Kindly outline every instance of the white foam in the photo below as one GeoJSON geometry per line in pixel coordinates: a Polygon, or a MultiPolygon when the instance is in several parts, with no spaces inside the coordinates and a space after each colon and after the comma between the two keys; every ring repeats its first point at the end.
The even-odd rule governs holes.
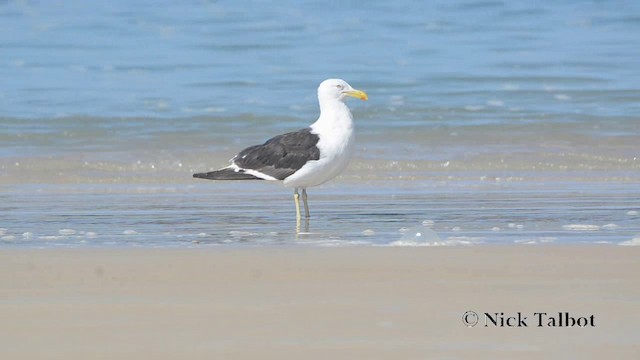
{"type": "Polygon", "coordinates": [[[37,238],[43,240],[47,241],[50,241],[63,239],[66,237],[64,236],[56,236],[51,235],[47,236],[40,236],[37,238]]]}
{"type": "Polygon", "coordinates": [[[134,230],[124,230],[122,233],[125,235],[134,235],[138,234],[138,232],[134,230]]]}
{"type": "Polygon", "coordinates": [[[27,240],[32,238],[33,237],[33,233],[29,232],[24,232],[22,235],[23,239],[27,240]]]}
{"type": "Polygon", "coordinates": [[[15,236],[13,235],[7,235],[0,237],[1,240],[6,241],[11,241],[15,240],[15,236]]]}
{"type": "Polygon", "coordinates": [[[602,229],[609,230],[614,230],[618,228],[619,226],[616,224],[611,223],[602,226],[602,229]]]}
{"type": "Polygon", "coordinates": [[[530,239],[522,239],[520,240],[516,240],[515,243],[527,245],[533,245],[538,243],[534,240],[530,239]]]}
{"type": "Polygon", "coordinates": [[[410,246],[433,246],[444,245],[446,244],[440,242],[430,243],[421,243],[413,241],[398,240],[396,241],[390,242],[387,246],[401,247],[410,246]]]}
{"type": "Polygon", "coordinates": [[[571,99],[571,96],[570,96],[566,94],[555,94],[554,97],[556,100],[563,101],[567,101],[571,99]]]}
{"type": "Polygon", "coordinates": [[[61,235],[72,235],[76,234],[76,230],[72,229],[61,229],[57,232],[61,235]]]}
{"type": "Polygon", "coordinates": [[[575,231],[596,231],[600,230],[601,227],[597,225],[587,224],[570,224],[566,225],[561,226],[564,230],[575,231]]]}
{"type": "Polygon", "coordinates": [[[371,242],[364,241],[352,240],[352,241],[336,239],[328,239],[319,241],[318,240],[308,241],[301,241],[298,243],[305,244],[311,244],[326,247],[345,247],[363,245],[371,245],[371,242]]]}
{"type": "Polygon", "coordinates": [[[432,220],[424,220],[422,223],[422,225],[426,227],[430,227],[430,228],[434,226],[435,222],[432,220]]]}
{"type": "Polygon", "coordinates": [[[435,231],[425,226],[417,226],[410,228],[404,228],[406,229],[403,233],[401,239],[389,243],[388,246],[426,246],[439,245],[442,241],[435,231]]]}
{"type": "Polygon", "coordinates": [[[6,228],[0,228],[0,235],[3,235],[7,233],[8,229],[6,228]]]}
{"type": "Polygon", "coordinates": [[[458,236],[451,236],[447,238],[446,242],[450,245],[471,245],[475,244],[482,243],[485,238],[483,237],[458,236]]]}
{"type": "Polygon", "coordinates": [[[404,240],[405,239],[397,240],[386,245],[389,246],[396,246],[400,247],[405,246],[409,247],[412,246],[424,247],[437,246],[460,246],[471,245],[481,243],[484,238],[478,237],[472,237],[460,236],[458,237],[449,237],[445,240],[441,240],[438,236],[438,240],[428,241],[404,240]]]}
{"type": "Polygon", "coordinates": [[[638,211],[632,210],[627,212],[626,211],[626,215],[631,216],[636,216],[640,213],[638,211]]]}
{"type": "Polygon", "coordinates": [[[516,240],[514,242],[518,244],[522,244],[531,245],[536,244],[551,243],[556,241],[558,239],[555,237],[541,237],[537,238],[528,238],[516,240]]]}
{"type": "Polygon", "coordinates": [[[633,239],[626,241],[620,242],[619,245],[626,246],[640,246],[640,233],[638,234],[636,234],[633,239]]]}
{"type": "Polygon", "coordinates": [[[375,235],[375,231],[371,229],[367,229],[363,231],[362,230],[362,234],[366,236],[370,236],[375,235]]]}

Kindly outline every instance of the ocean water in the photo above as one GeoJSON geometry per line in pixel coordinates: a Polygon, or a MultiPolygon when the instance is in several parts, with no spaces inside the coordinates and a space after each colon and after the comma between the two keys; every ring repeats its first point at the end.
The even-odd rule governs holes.
{"type": "Polygon", "coordinates": [[[66,1],[62,3],[0,1],[0,207],[0,246],[43,247],[107,246],[172,247],[295,244],[331,246],[350,245],[403,246],[509,244],[640,244],[640,3],[636,1],[591,2],[573,1],[530,3],[515,0],[499,1],[361,2],[235,1],[132,2],[119,0],[107,2],[66,1]],[[330,183],[310,190],[311,221],[295,223],[291,190],[265,182],[217,183],[192,179],[190,174],[223,166],[237,151],[280,133],[304,127],[317,119],[316,86],[328,77],[340,77],[370,94],[369,102],[349,101],[357,126],[357,152],[347,172],[330,183]]]}

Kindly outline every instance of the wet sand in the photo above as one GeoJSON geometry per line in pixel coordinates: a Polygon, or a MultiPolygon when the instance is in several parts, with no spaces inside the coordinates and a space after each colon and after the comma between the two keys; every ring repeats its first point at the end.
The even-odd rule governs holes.
{"type": "Polygon", "coordinates": [[[640,350],[638,330],[640,248],[607,246],[486,246],[442,248],[307,248],[301,247],[172,249],[4,249],[0,255],[0,359],[214,359],[285,359],[289,358],[334,359],[446,359],[634,358],[640,350]],[[551,327],[538,327],[534,312],[568,312],[574,318],[593,316],[594,327],[551,327]],[[527,327],[485,327],[483,312],[526,316],[527,327]],[[474,327],[466,327],[462,321],[463,313],[470,310],[478,313],[481,321],[474,327]]]}

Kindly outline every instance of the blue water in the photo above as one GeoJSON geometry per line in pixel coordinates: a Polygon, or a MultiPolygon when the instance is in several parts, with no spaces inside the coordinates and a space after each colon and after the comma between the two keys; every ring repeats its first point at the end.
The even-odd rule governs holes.
{"type": "Polygon", "coordinates": [[[403,107],[416,111],[431,107],[450,108],[478,105],[497,98],[507,106],[541,114],[558,112],[603,115],[639,114],[640,106],[636,100],[640,95],[637,80],[640,74],[640,4],[636,2],[593,2],[569,1],[532,4],[521,1],[412,2],[348,1],[321,3],[290,1],[183,2],[143,1],[116,1],[102,2],[66,1],[62,4],[8,1],[0,5],[1,22],[0,105],[3,116],[27,118],[77,115],[178,117],[216,113],[289,114],[294,106],[315,108],[315,86],[326,77],[342,77],[371,92],[372,100],[367,109],[388,106],[395,96],[403,96],[403,107]],[[556,101],[546,88],[571,96],[572,102],[556,101]]]}
{"type": "Polygon", "coordinates": [[[2,244],[31,246],[122,245],[160,246],[241,243],[393,244],[572,243],[625,243],[640,238],[640,49],[640,1],[593,2],[451,1],[412,2],[184,1],[117,1],[101,2],[69,1],[61,2],[0,1],[0,236],[2,244]],[[223,165],[239,150],[281,132],[297,129],[314,121],[317,115],[316,86],[328,77],[340,77],[370,94],[369,102],[350,102],[358,127],[357,155],[347,173],[327,186],[312,190],[314,217],[306,230],[292,226],[290,190],[258,183],[234,184],[194,183],[189,174],[223,165]],[[273,204],[269,213],[262,204],[273,204]]]}

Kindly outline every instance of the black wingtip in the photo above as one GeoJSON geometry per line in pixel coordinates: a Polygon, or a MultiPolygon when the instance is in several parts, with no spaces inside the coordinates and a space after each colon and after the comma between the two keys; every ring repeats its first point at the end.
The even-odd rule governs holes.
{"type": "Polygon", "coordinates": [[[199,173],[193,174],[193,178],[197,178],[211,180],[262,180],[262,179],[246,173],[227,168],[223,168],[218,170],[206,173],[199,173]]]}

